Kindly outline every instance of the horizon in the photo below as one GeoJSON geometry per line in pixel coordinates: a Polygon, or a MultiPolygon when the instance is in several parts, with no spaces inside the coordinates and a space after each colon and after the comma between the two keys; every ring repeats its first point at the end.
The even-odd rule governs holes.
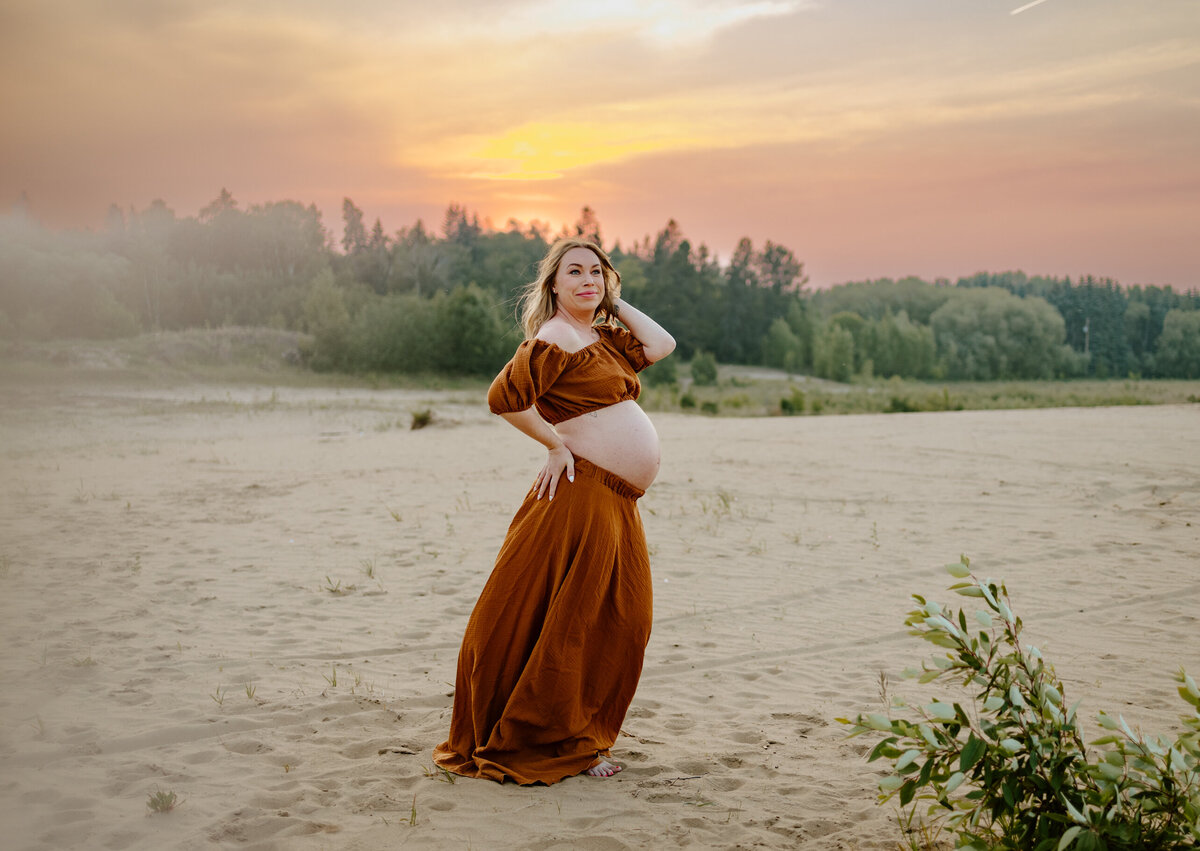
{"type": "Polygon", "coordinates": [[[617,3],[601,12],[562,0],[454,1],[432,9],[359,0],[339,11],[305,3],[179,2],[168,10],[138,2],[76,2],[65,17],[56,3],[17,0],[7,8],[0,88],[15,117],[0,142],[0,196],[11,203],[27,192],[33,217],[51,229],[100,227],[110,204],[140,210],[159,198],[181,216],[193,216],[226,187],[243,208],[284,199],[317,206],[334,241],[341,232],[341,199],[348,197],[390,234],[421,219],[437,231],[446,207],[455,202],[503,231],[509,219],[571,225],[585,205],[595,210],[606,244],[631,245],[675,219],[686,238],[727,260],[740,237],[785,245],[803,262],[813,288],[880,278],[958,279],[981,271],[1114,279],[1123,285],[1200,286],[1200,250],[1192,233],[1200,210],[1200,7],[1186,0],[1143,5],[1107,0],[1080,8],[1067,0],[910,3],[692,0],[617,3]]]}
{"type": "MultiPolygon", "coordinates": [[[[806,268],[801,271],[806,281],[798,288],[810,292],[854,284],[873,284],[887,281],[898,283],[908,280],[918,280],[931,286],[955,286],[959,281],[981,274],[997,276],[1020,274],[1029,279],[1055,279],[1078,285],[1085,279],[1092,278],[1097,285],[1111,283],[1121,288],[1158,286],[1184,294],[1200,292],[1200,285],[1184,286],[1151,282],[1128,283],[1108,275],[1087,273],[1083,275],[1054,275],[1020,269],[981,269],[954,276],[923,277],[918,275],[883,275],[872,278],[817,283],[807,280],[808,274],[806,268]]],[[[38,220],[36,214],[29,209],[28,198],[23,198],[7,217],[24,216],[43,229],[53,233],[75,233],[95,235],[102,231],[100,227],[68,227],[55,229],[38,220]]],[[[550,244],[559,237],[561,228],[570,226],[568,222],[550,223],[536,221],[532,222],[517,222],[524,234],[531,228],[540,226],[550,244]]],[[[343,257],[348,255],[339,245],[342,229],[327,222],[323,212],[318,209],[322,224],[327,231],[329,251],[343,257]]],[[[657,231],[626,243],[619,238],[613,240],[605,239],[602,248],[608,253],[619,250],[627,254],[636,254],[635,244],[648,236],[653,243],[657,231]]],[[[497,226],[489,219],[480,219],[479,224],[485,233],[505,233],[511,228],[497,226]]],[[[709,258],[723,270],[728,268],[731,255],[710,251],[709,258]]],[[[421,218],[401,228],[413,227],[418,222],[439,240],[447,237],[421,218]]],[[[161,202],[179,218],[198,218],[198,213],[180,213],[163,199],[155,199],[151,203],[161,202]]],[[[126,223],[130,214],[143,212],[130,207],[121,211],[126,223]]],[[[262,203],[267,204],[285,202],[303,203],[292,199],[274,199],[262,203]]],[[[238,212],[247,213],[250,209],[239,202],[234,196],[238,212]]],[[[690,240],[694,249],[706,244],[690,240]]],[[[766,241],[753,243],[757,250],[763,247],[766,241]]],[[[399,235],[394,229],[388,235],[390,240],[399,235]]],[[[364,214],[364,224],[374,222],[364,214]]],[[[1,223],[7,216],[0,214],[1,223]]],[[[470,215],[475,212],[467,209],[466,213],[470,215]]]]}

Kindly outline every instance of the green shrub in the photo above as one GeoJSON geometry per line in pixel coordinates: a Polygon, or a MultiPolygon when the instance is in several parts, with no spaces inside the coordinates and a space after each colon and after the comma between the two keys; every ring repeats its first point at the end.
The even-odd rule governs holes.
{"type": "Polygon", "coordinates": [[[1166,313],[1163,323],[1163,328],[1158,345],[1157,363],[1159,371],[1163,376],[1182,378],[1193,378],[1200,377],[1200,311],[1188,311],[1173,309],[1166,313]]]}
{"type": "Polygon", "coordinates": [[[853,334],[841,325],[830,320],[821,330],[814,342],[814,372],[820,377],[840,382],[848,382],[854,373],[855,345],[853,334]]]}
{"type": "Polygon", "coordinates": [[[917,605],[905,621],[912,634],[949,651],[906,673],[925,683],[940,679],[976,692],[962,703],[936,700],[916,708],[892,702],[907,718],[873,713],[856,716],[851,735],[876,732],[885,734],[868,758],[890,760],[894,771],[879,783],[883,802],[897,795],[907,815],[901,820],[921,835],[933,835],[943,827],[955,835],[957,849],[1018,851],[1172,851],[1197,848],[1200,841],[1200,688],[1182,669],[1177,676],[1180,694],[1193,710],[1183,719],[1186,729],[1173,740],[1136,734],[1121,718],[1100,713],[1097,721],[1109,733],[1091,744],[1099,749],[1090,755],[1082,740],[1074,706],[1068,707],[1063,686],[1037,649],[1021,642],[1022,621],[1011,611],[1006,586],[972,576],[966,556],[947,570],[962,581],[950,587],[958,595],[978,599],[985,607],[969,616],[914,594],[917,605]],[[930,803],[924,815],[919,812],[921,802],[930,803]]]}
{"type": "Polygon", "coordinates": [[[147,806],[152,814],[159,813],[166,813],[173,810],[183,802],[173,790],[165,790],[157,789],[148,795],[147,806]]]}
{"type": "Polygon", "coordinates": [[[1065,323],[1062,315],[1044,299],[1034,296],[1021,298],[1003,289],[1002,288],[952,289],[945,303],[931,315],[930,326],[950,378],[971,380],[1030,379],[1049,379],[1061,374],[1074,375],[1082,366],[1076,354],[1065,343],[1065,323]]]}
{"type": "Polygon", "coordinates": [[[308,359],[313,370],[323,371],[341,368],[346,365],[351,337],[351,318],[341,291],[336,286],[331,272],[327,269],[313,278],[303,299],[301,309],[302,329],[314,337],[308,359]]]}
{"type": "Polygon", "coordinates": [[[719,411],[719,404],[715,401],[705,401],[701,403],[700,408],[701,412],[708,415],[717,415],[719,411]]]}
{"type": "Polygon", "coordinates": [[[412,412],[411,419],[410,430],[419,430],[426,427],[432,423],[433,419],[433,414],[431,409],[426,408],[412,412]]]}
{"type": "Polygon", "coordinates": [[[652,364],[641,373],[641,379],[643,384],[648,387],[669,386],[675,386],[678,382],[675,358],[667,357],[652,364]]]}
{"type": "Polygon", "coordinates": [[[681,408],[690,409],[696,407],[697,403],[696,399],[689,391],[680,397],[679,403],[681,408]]]}
{"type": "Polygon", "coordinates": [[[339,367],[351,371],[398,372],[418,372],[432,370],[439,366],[440,354],[435,338],[440,336],[441,326],[439,319],[440,306],[445,297],[426,298],[412,294],[374,297],[361,307],[347,336],[346,356],[339,367]]]}
{"type": "Polygon", "coordinates": [[[791,395],[780,398],[780,406],[781,412],[785,415],[798,415],[804,413],[805,399],[805,395],[800,389],[793,389],[791,395]]]}
{"type": "Polygon", "coordinates": [[[692,378],[695,384],[701,386],[711,386],[716,384],[718,379],[718,367],[715,357],[711,354],[700,351],[697,351],[691,362],[691,368],[692,378]]]}
{"type": "Polygon", "coordinates": [[[796,367],[803,360],[803,343],[792,330],[786,319],[779,317],[772,322],[762,342],[762,360],[765,365],[793,372],[797,371],[796,367]]]}
{"type": "Polygon", "coordinates": [[[505,339],[505,325],[501,322],[499,312],[486,292],[473,284],[457,287],[437,302],[434,345],[438,354],[434,366],[439,372],[462,375],[494,376],[510,356],[512,347],[505,339]]]}

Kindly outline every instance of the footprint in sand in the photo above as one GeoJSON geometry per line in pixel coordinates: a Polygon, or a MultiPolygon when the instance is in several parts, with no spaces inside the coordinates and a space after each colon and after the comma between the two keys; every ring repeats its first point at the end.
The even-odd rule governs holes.
{"type": "Polygon", "coordinates": [[[684,775],[704,775],[708,774],[712,766],[708,761],[702,760],[683,760],[675,764],[675,768],[684,775]]]}
{"type": "Polygon", "coordinates": [[[664,722],[664,726],[668,729],[674,732],[684,732],[690,730],[695,726],[695,722],[691,719],[677,716],[668,719],[664,722]]]}
{"type": "Polygon", "coordinates": [[[716,792],[730,792],[742,787],[746,783],[743,779],[728,777],[722,777],[718,778],[709,778],[707,781],[710,788],[716,792]]]}

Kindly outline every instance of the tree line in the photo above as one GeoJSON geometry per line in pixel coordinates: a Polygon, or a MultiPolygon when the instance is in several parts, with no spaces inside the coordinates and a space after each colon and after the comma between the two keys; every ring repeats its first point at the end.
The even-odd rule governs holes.
{"type": "MultiPolygon", "coordinates": [[[[514,314],[518,292],[556,236],[581,234],[605,246],[622,276],[624,295],[671,328],[684,360],[704,353],[723,363],[761,364],[843,381],[859,376],[981,380],[1091,376],[1200,377],[1200,293],[1156,286],[1122,287],[1112,280],[1029,277],[1017,271],[930,282],[914,278],[855,282],[810,292],[802,262],[785,246],[742,239],[726,263],[686,238],[674,220],[634,244],[605,243],[596,214],[585,206],[576,222],[558,233],[538,222],[491,228],[461,205],[449,205],[437,232],[420,221],[389,234],[348,198],[343,203],[341,237],[335,242],[316,207],[286,200],[243,208],[224,190],[194,217],[179,217],[161,200],[140,211],[110,208],[104,229],[94,232],[52,232],[19,211],[0,220],[0,339],[105,338],[162,330],[240,325],[293,329],[312,335],[305,357],[315,370],[494,374],[520,340],[514,314]]],[[[653,380],[672,380],[667,364],[653,380]]]]}

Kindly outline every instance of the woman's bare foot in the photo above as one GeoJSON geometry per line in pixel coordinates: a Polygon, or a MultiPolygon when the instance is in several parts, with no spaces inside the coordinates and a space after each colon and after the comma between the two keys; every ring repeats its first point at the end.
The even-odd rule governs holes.
{"type": "Polygon", "coordinates": [[[609,777],[621,771],[622,767],[603,758],[600,758],[594,765],[587,769],[584,773],[589,776],[596,777],[609,777]]]}

